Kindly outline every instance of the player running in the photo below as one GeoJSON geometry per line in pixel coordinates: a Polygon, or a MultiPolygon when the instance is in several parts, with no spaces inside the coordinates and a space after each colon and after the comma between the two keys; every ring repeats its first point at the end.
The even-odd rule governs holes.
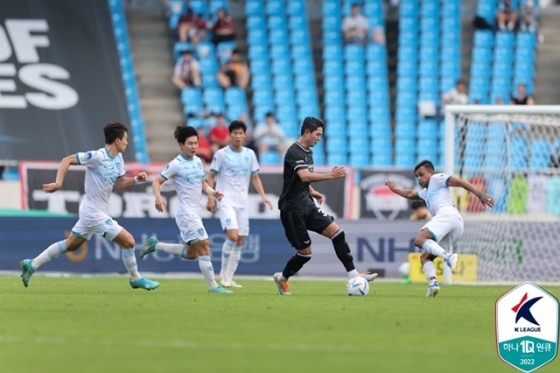
{"type": "Polygon", "coordinates": [[[249,234],[249,219],[247,207],[250,181],[261,197],[262,202],[272,210],[273,206],[266,196],[258,173],[259,165],[254,151],[243,146],[246,136],[247,127],[244,122],[235,120],[229,125],[230,145],[217,151],[210,166],[210,172],[207,183],[212,188],[216,179],[216,189],[223,191],[226,197],[219,201],[216,208],[216,203],[213,195],[208,195],[207,209],[211,212],[217,212],[223,229],[226,233],[227,238],[222,248],[222,262],[220,276],[222,286],[237,288],[243,287],[233,280],[241,255],[241,251],[245,237],[249,234]]]}
{"type": "Polygon", "coordinates": [[[215,280],[214,271],[210,256],[209,240],[200,215],[201,190],[219,200],[223,198],[222,194],[209,186],[204,179],[204,170],[202,162],[196,154],[198,147],[198,134],[195,128],[188,126],[176,126],[174,136],[180,147],[181,153],[169,163],[153,183],[153,191],[155,198],[155,208],[160,212],[164,212],[166,203],[161,194],[161,185],[171,178],[174,182],[176,191],[178,196],[179,204],[175,219],[181,235],[184,245],[159,242],[155,237],[150,237],[140,253],[140,258],[155,251],[163,251],[175,256],[190,260],[198,259],[199,267],[207,283],[210,293],[233,293],[218,285],[215,280]]]}
{"type": "Polygon", "coordinates": [[[314,198],[320,205],[323,201],[323,196],[309,185],[314,182],[337,179],[345,176],[345,168],[337,166],[329,173],[314,173],[313,154],[311,150],[321,139],[324,127],[324,123],[319,119],[312,117],[305,117],[298,141],[291,145],[285,155],[283,177],[283,189],[279,201],[279,208],[281,212],[281,220],[287,238],[296,251],[295,255],[288,261],[283,271],[275,273],[273,277],[281,295],[291,295],[288,279],[299,271],[312,257],[311,240],[307,230],[313,231],[331,239],[336,255],[344,266],[350,278],[361,276],[371,282],[378,274],[359,273],[355,268],[350,248],[345,239],[345,233],[337,224],[331,216],[315,205],[314,198]]]}
{"type": "Polygon", "coordinates": [[[44,264],[70,251],[75,251],[95,234],[100,235],[107,239],[116,243],[122,248],[122,260],[130,275],[130,285],[133,289],[140,288],[148,290],[152,290],[158,287],[159,283],[141,277],[137,269],[137,264],[135,254],[135,241],[132,235],[107,214],[109,200],[114,185],[120,190],[147,180],[147,175],[144,171],[133,177],[125,177],[125,167],[123,158],[121,153],[125,151],[127,144],[127,129],[125,125],[119,122],[110,122],[103,128],[106,146],[97,150],[85,152],[81,152],[65,157],[60,164],[54,183],[44,184],[42,189],[47,193],[53,193],[61,188],[70,165],[86,165],[85,184],[85,197],[79,207],[79,219],[67,239],[52,244],[34,259],[26,259],[21,262],[23,284],[27,288],[32,274],[44,264]]]}
{"type": "Polygon", "coordinates": [[[426,297],[437,297],[440,288],[436,278],[436,270],[433,261],[436,257],[440,256],[455,274],[459,255],[448,253],[449,249],[461,237],[464,227],[463,219],[453,201],[449,187],[460,187],[473,193],[485,206],[494,207],[494,201],[492,197],[480,191],[469,182],[443,173],[435,173],[433,164],[428,160],[424,160],[414,167],[414,172],[419,184],[423,189],[418,192],[411,190],[398,188],[393,181],[386,181],[386,185],[395,193],[410,200],[421,199],[425,201],[428,208],[433,217],[421,228],[415,239],[415,245],[423,250],[421,257],[424,272],[429,283],[426,297]]]}

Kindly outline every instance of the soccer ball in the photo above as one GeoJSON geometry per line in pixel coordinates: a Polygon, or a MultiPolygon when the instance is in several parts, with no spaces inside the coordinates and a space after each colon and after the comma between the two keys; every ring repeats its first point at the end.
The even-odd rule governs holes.
{"type": "Polygon", "coordinates": [[[399,267],[398,272],[399,270],[399,274],[403,277],[405,277],[409,276],[410,268],[409,262],[403,262],[399,267]]]}
{"type": "Polygon", "coordinates": [[[364,278],[359,276],[348,280],[346,287],[347,293],[350,296],[366,296],[369,292],[369,282],[364,278]]]}

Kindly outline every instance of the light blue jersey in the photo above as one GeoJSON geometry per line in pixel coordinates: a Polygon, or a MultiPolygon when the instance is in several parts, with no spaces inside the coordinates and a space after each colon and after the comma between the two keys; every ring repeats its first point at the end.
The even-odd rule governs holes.
{"type": "Polygon", "coordinates": [[[181,154],[167,164],[166,168],[159,174],[166,180],[173,179],[179,202],[179,206],[177,211],[177,215],[188,216],[197,219],[199,218],[201,206],[202,183],[205,175],[202,162],[198,156],[193,156],[192,160],[187,158],[181,154]]]}
{"type": "Polygon", "coordinates": [[[80,206],[79,213],[80,218],[95,219],[100,213],[105,214],[108,209],[108,205],[113,187],[117,179],[125,176],[125,164],[120,152],[112,158],[105,147],[95,151],[82,152],[76,153],[76,157],[78,164],[87,166],[84,183],[86,195],[80,206]]]}
{"type": "Polygon", "coordinates": [[[252,174],[259,171],[259,165],[255,153],[250,149],[244,147],[238,152],[234,150],[231,146],[227,146],[216,152],[210,167],[211,171],[217,174],[216,183],[216,189],[224,194],[223,202],[231,205],[235,207],[246,207],[248,202],[248,194],[249,186],[252,174]]]}
{"type": "Polygon", "coordinates": [[[452,197],[450,188],[448,186],[448,181],[451,176],[442,173],[438,173],[431,176],[428,187],[423,189],[417,193],[417,196],[425,201],[427,206],[432,216],[436,216],[439,210],[445,207],[451,207],[458,212],[458,211],[452,197]]]}

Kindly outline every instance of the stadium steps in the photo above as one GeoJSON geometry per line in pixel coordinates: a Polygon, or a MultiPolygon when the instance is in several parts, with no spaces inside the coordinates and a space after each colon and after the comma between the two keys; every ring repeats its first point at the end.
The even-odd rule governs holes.
{"type": "Polygon", "coordinates": [[[550,6],[541,10],[540,32],[544,38],[544,43],[540,44],[537,50],[536,68],[535,83],[534,81],[535,91],[534,95],[536,103],[545,105],[552,104],[556,105],[560,100],[560,76],[558,73],[558,67],[560,64],[560,6],[550,6]]]}
{"type": "Polygon", "coordinates": [[[462,45],[461,56],[461,65],[462,79],[466,81],[467,87],[469,86],[470,76],[470,71],[472,56],[473,42],[475,29],[474,24],[474,18],[476,14],[477,0],[463,0],[461,3],[461,41],[462,45]]]}
{"type": "Polygon", "coordinates": [[[175,62],[172,57],[172,45],[170,44],[166,18],[164,16],[163,8],[159,0],[139,0],[128,3],[127,13],[128,27],[137,78],[143,117],[145,122],[147,147],[151,161],[157,162],[167,162],[177,154],[176,144],[173,138],[173,131],[176,126],[185,124],[178,98],[180,93],[172,84],[170,80],[175,62]]]}

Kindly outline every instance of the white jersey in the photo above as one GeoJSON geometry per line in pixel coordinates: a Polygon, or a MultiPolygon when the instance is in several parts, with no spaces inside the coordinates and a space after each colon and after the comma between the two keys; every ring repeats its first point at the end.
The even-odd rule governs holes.
{"type": "Polygon", "coordinates": [[[80,218],[95,219],[100,214],[106,214],[113,187],[117,179],[125,176],[125,170],[124,161],[121,154],[119,153],[113,157],[110,156],[106,148],[100,148],[99,150],[75,153],[78,164],[87,166],[86,171],[84,185],[86,195],[79,207],[79,214],[80,218]]]}
{"type": "Polygon", "coordinates": [[[243,147],[239,152],[235,151],[230,145],[217,151],[213,158],[210,168],[211,171],[217,174],[216,185],[215,189],[223,193],[224,197],[223,201],[235,207],[246,207],[248,202],[248,194],[249,186],[252,174],[259,171],[259,165],[255,154],[253,150],[243,147]]]}
{"type": "Polygon", "coordinates": [[[454,211],[458,213],[458,211],[451,195],[451,191],[448,185],[448,181],[451,176],[442,173],[438,173],[431,176],[428,187],[423,189],[417,193],[417,196],[425,201],[430,212],[434,218],[439,210],[445,207],[451,207],[454,211]]]}
{"type": "Polygon", "coordinates": [[[176,216],[189,216],[195,218],[200,218],[200,209],[202,189],[202,184],[204,177],[204,171],[202,162],[198,156],[194,156],[191,160],[180,154],[176,158],[169,162],[164,170],[159,174],[166,180],[173,179],[178,197],[179,205],[176,216]]]}

